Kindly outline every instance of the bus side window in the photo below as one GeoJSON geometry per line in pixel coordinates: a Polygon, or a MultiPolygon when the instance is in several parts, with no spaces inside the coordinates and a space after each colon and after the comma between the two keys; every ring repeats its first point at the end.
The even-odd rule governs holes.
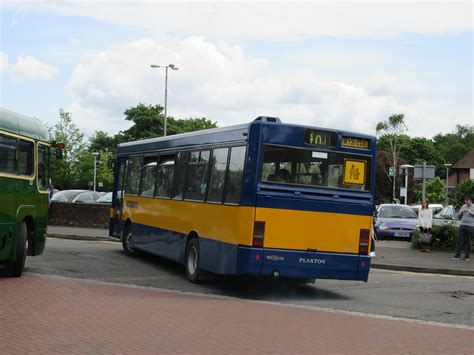
{"type": "Polygon", "coordinates": [[[223,197],[225,179],[225,175],[227,166],[228,153],[229,149],[227,148],[219,148],[213,150],[211,161],[211,173],[207,201],[213,202],[217,202],[222,203],[223,197]]]}
{"type": "Polygon", "coordinates": [[[239,146],[237,147],[232,147],[231,150],[231,157],[230,155],[228,174],[226,186],[226,190],[224,202],[232,204],[240,204],[240,197],[244,165],[246,149],[246,146],[239,146]]]}
{"type": "Polygon", "coordinates": [[[187,169],[187,175],[185,191],[185,199],[203,201],[205,197],[206,192],[208,183],[207,182],[209,161],[210,151],[208,150],[197,152],[191,152],[191,157],[187,169]]]}
{"type": "Polygon", "coordinates": [[[144,158],[141,180],[140,195],[148,197],[153,197],[155,184],[155,174],[157,163],[157,156],[148,156],[144,158]]]}
{"type": "Polygon", "coordinates": [[[175,165],[175,172],[173,178],[173,182],[172,189],[171,198],[179,200],[183,199],[183,193],[186,174],[186,169],[188,160],[189,152],[179,152],[175,165]]]}
{"type": "Polygon", "coordinates": [[[49,183],[49,172],[48,165],[49,167],[48,161],[49,157],[48,153],[49,149],[48,147],[40,144],[39,143],[37,147],[38,155],[38,174],[37,178],[38,182],[38,189],[44,191],[48,190],[49,183]]]}
{"type": "Polygon", "coordinates": [[[130,156],[128,162],[126,178],[126,186],[125,190],[126,194],[137,195],[139,191],[140,177],[141,167],[143,159],[143,156],[130,156]]]}
{"type": "Polygon", "coordinates": [[[5,173],[16,174],[16,168],[15,164],[16,158],[16,149],[17,141],[16,139],[0,135],[0,172],[5,173]]]}
{"type": "Polygon", "coordinates": [[[19,159],[18,163],[19,173],[21,175],[29,176],[33,175],[34,157],[34,144],[35,143],[23,140],[20,140],[19,151],[19,159]]]}
{"type": "Polygon", "coordinates": [[[171,189],[173,178],[174,171],[175,155],[174,154],[170,155],[160,155],[160,158],[157,172],[156,185],[156,189],[155,196],[158,197],[169,198],[171,195],[171,189]]]}

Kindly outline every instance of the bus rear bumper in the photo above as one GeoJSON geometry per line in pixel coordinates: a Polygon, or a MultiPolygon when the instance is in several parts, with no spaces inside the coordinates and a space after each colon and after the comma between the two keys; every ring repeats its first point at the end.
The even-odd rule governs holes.
{"type": "Polygon", "coordinates": [[[239,245],[238,249],[237,268],[237,274],[245,274],[275,277],[275,276],[293,278],[326,279],[353,280],[367,281],[370,269],[371,257],[365,255],[296,251],[275,249],[244,247],[239,245]]]}

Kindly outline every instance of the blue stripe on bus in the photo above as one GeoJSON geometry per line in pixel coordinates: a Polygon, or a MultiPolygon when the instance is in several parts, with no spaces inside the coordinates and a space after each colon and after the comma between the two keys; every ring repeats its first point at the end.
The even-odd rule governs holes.
{"type": "MultiPolygon", "coordinates": [[[[200,268],[217,274],[228,275],[244,275],[271,276],[276,269],[282,277],[313,278],[325,279],[358,280],[367,281],[370,268],[370,257],[351,254],[342,254],[257,248],[241,246],[214,240],[200,236],[200,268]]],[[[187,235],[171,231],[133,223],[133,244],[137,249],[181,263],[184,263],[187,235]]]]}

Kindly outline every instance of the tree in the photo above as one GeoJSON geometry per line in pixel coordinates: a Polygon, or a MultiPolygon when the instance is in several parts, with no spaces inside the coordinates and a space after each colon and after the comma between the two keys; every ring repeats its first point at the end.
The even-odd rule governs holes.
{"type": "Polygon", "coordinates": [[[454,133],[440,134],[435,135],[433,139],[435,148],[439,153],[444,163],[449,163],[454,164],[462,158],[470,149],[474,148],[474,126],[470,125],[457,125],[454,133]]]}
{"type": "Polygon", "coordinates": [[[394,176],[389,178],[392,182],[392,199],[395,199],[396,193],[396,185],[400,155],[399,137],[403,132],[407,130],[404,120],[404,114],[395,114],[390,116],[387,121],[379,122],[376,127],[376,131],[378,135],[385,136],[388,141],[389,145],[390,159],[393,165],[394,169],[394,176]]]}
{"type": "Polygon", "coordinates": [[[459,209],[464,203],[465,197],[467,196],[471,196],[469,197],[474,198],[474,180],[468,179],[461,183],[456,187],[454,203],[453,203],[456,208],[459,209]]]}
{"type": "Polygon", "coordinates": [[[82,174],[82,170],[77,167],[82,158],[82,153],[85,149],[84,136],[76,125],[73,123],[71,113],[63,111],[62,107],[59,111],[60,118],[54,127],[50,129],[50,138],[54,150],[56,143],[64,143],[65,147],[62,160],[51,159],[51,175],[53,184],[58,188],[65,189],[77,188],[76,184],[82,174]]]}
{"type": "MultiPolygon", "coordinates": [[[[444,203],[445,199],[446,190],[445,189],[445,182],[438,177],[434,179],[425,181],[425,197],[432,203],[444,203]]],[[[417,199],[421,201],[422,197],[422,187],[420,182],[415,188],[415,192],[417,197],[417,199]]]]}
{"type": "MultiPolygon", "coordinates": [[[[127,109],[124,113],[127,121],[133,122],[133,125],[128,129],[119,133],[120,138],[115,138],[118,142],[122,142],[163,136],[164,132],[164,121],[163,108],[159,105],[150,105],[138,104],[137,106],[127,109]]],[[[167,117],[167,131],[168,135],[188,132],[217,127],[216,123],[203,118],[176,119],[172,117],[167,117]]]]}

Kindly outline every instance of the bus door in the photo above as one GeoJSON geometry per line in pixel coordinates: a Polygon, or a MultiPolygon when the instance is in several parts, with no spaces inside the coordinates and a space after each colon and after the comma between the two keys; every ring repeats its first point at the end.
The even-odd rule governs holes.
{"type": "Polygon", "coordinates": [[[114,218],[113,231],[112,229],[113,234],[112,235],[116,237],[121,237],[122,225],[121,217],[122,217],[123,206],[124,188],[127,159],[125,158],[120,158],[118,162],[118,168],[117,187],[114,198],[115,200],[115,206],[113,218],[114,218]]]}

